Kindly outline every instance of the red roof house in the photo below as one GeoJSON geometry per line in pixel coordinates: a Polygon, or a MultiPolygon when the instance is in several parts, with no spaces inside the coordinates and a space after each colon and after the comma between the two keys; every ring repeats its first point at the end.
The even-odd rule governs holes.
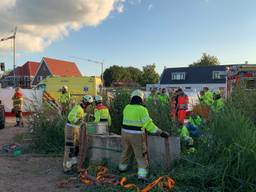
{"type": "Polygon", "coordinates": [[[68,77],[81,77],[82,75],[77,67],[77,65],[73,62],[60,60],[44,57],[41,62],[39,67],[37,71],[34,79],[32,83],[34,86],[42,80],[49,76],[68,77]]]}

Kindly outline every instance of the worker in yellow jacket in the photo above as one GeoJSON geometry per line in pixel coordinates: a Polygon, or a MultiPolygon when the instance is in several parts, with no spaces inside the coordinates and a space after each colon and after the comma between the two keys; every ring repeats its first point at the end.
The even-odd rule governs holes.
{"type": "Polygon", "coordinates": [[[77,164],[77,158],[79,151],[80,128],[80,127],[83,120],[86,115],[86,111],[87,107],[93,103],[93,97],[89,95],[85,95],[82,99],[81,103],[73,107],[73,109],[69,112],[68,116],[68,120],[65,127],[65,148],[63,164],[63,168],[65,173],[71,171],[73,166],[77,164]]]}
{"type": "Polygon", "coordinates": [[[63,115],[67,114],[69,110],[71,107],[70,108],[71,100],[71,94],[68,90],[68,86],[64,85],[61,89],[61,93],[58,100],[59,100],[59,102],[61,106],[61,111],[62,115],[63,115]]]}
{"type": "Polygon", "coordinates": [[[168,137],[169,135],[167,132],[163,131],[156,126],[153,122],[149,115],[148,110],[143,106],[144,98],[144,93],[140,90],[136,90],[132,92],[130,104],[126,105],[123,111],[123,118],[121,138],[122,142],[122,153],[119,165],[119,170],[122,172],[128,170],[128,162],[134,153],[137,163],[138,169],[138,178],[143,180],[147,178],[148,174],[148,170],[149,164],[147,157],[147,146],[145,136],[145,131],[155,134],[159,135],[162,137],[168,137]]]}
{"type": "Polygon", "coordinates": [[[22,128],[24,126],[23,122],[22,111],[24,99],[23,96],[24,98],[22,91],[20,87],[17,87],[15,90],[15,92],[12,98],[13,102],[13,107],[12,112],[14,112],[16,117],[16,123],[15,127],[19,127],[21,124],[22,128]]]}
{"type": "Polygon", "coordinates": [[[104,122],[108,122],[108,125],[111,126],[111,118],[108,107],[106,107],[106,106],[102,104],[102,100],[103,100],[102,96],[98,95],[96,95],[95,98],[95,105],[96,103],[95,112],[94,110],[95,123],[104,122]]]}

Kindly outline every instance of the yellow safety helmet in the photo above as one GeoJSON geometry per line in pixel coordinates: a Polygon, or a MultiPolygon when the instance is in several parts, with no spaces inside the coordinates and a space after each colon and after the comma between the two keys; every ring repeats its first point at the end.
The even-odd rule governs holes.
{"type": "Polygon", "coordinates": [[[134,90],[131,94],[131,98],[135,97],[133,96],[137,96],[140,97],[143,101],[145,96],[144,92],[138,89],[139,90],[134,90]]]}

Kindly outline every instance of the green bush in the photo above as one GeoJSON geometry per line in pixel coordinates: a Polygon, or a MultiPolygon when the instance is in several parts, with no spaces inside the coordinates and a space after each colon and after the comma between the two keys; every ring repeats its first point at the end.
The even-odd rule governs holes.
{"type": "Polygon", "coordinates": [[[32,143],[32,150],[37,153],[44,153],[42,154],[54,153],[56,154],[63,153],[64,145],[64,130],[66,119],[61,116],[53,110],[48,108],[47,106],[44,106],[36,111],[28,120],[31,129],[32,143]]]}
{"type": "Polygon", "coordinates": [[[169,103],[164,104],[160,102],[157,100],[156,102],[152,101],[148,101],[146,102],[146,106],[149,112],[149,114],[153,121],[159,128],[168,132],[172,135],[173,135],[177,134],[177,130],[178,126],[177,122],[171,119],[169,114],[170,108],[170,107],[169,103]]]}
{"type": "Polygon", "coordinates": [[[119,134],[121,133],[121,129],[123,116],[123,110],[126,105],[129,104],[130,100],[130,91],[126,90],[118,90],[115,94],[113,99],[110,103],[110,113],[112,120],[112,124],[110,130],[110,131],[114,133],[119,134]]]}

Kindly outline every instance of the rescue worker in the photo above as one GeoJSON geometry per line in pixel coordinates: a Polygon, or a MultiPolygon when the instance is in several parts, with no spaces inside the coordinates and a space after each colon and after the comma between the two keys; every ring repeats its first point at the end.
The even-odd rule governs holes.
{"type": "Polygon", "coordinates": [[[93,97],[89,95],[85,95],[82,99],[81,103],[73,107],[73,109],[69,112],[68,116],[68,120],[65,127],[65,147],[63,164],[63,168],[65,173],[72,171],[72,166],[76,165],[77,163],[77,158],[79,151],[80,128],[82,122],[86,115],[86,111],[87,107],[93,103],[93,97]]]}
{"type": "Polygon", "coordinates": [[[142,180],[146,179],[149,173],[148,169],[149,165],[147,153],[146,132],[153,133],[165,138],[169,137],[168,133],[160,129],[155,125],[150,117],[147,109],[143,105],[144,97],[144,93],[140,90],[136,90],[132,92],[130,104],[126,105],[123,111],[123,118],[121,138],[122,142],[122,152],[120,161],[119,166],[119,171],[123,172],[128,170],[128,164],[131,160],[133,153],[137,162],[138,172],[138,179],[142,180]]]}
{"type": "Polygon", "coordinates": [[[12,98],[13,102],[13,107],[12,112],[14,112],[16,117],[16,123],[15,127],[19,127],[21,124],[22,128],[24,126],[23,121],[22,115],[23,101],[23,95],[22,91],[20,87],[17,87],[15,90],[15,92],[12,98]]]}
{"type": "Polygon", "coordinates": [[[70,107],[71,99],[71,95],[69,91],[68,90],[68,86],[64,85],[61,89],[61,93],[59,98],[59,102],[61,106],[61,111],[62,115],[64,115],[68,113],[70,107]]]}
{"type": "Polygon", "coordinates": [[[214,102],[213,97],[213,93],[210,91],[208,87],[204,87],[203,89],[204,93],[202,97],[201,95],[201,100],[203,103],[204,104],[205,104],[210,107],[212,106],[214,102]]]}
{"type": "Polygon", "coordinates": [[[157,94],[157,90],[158,89],[154,88],[152,90],[151,88],[151,93],[147,98],[147,102],[154,102],[152,103],[156,104],[157,96],[158,98],[157,94]]]}
{"type": "Polygon", "coordinates": [[[224,106],[224,101],[222,97],[221,98],[221,94],[222,93],[219,92],[215,93],[214,98],[214,102],[212,108],[213,111],[218,112],[222,110],[224,106]]]}
{"type": "Polygon", "coordinates": [[[182,130],[181,128],[180,136],[182,143],[183,145],[184,143],[184,146],[186,150],[186,151],[188,154],[193,153],[196,151],[194,147],[194,141],[192,137],[190,135],[189,128],[188,130],[187,125],[183,125],[182,130]]]}
{"type": "Polygon", "coordinates": [[[166,90],[164,87],[161,91],[161,92],[158,96],[158,98],[160,102],[160,103],[165,104],[167,104],[169,101],[169,97],[166,92],[166,90]]]}
{"type": "Polygon", "coordinates": [[[184,124],[184,120],[185,120],[188,107],[188,97],[180,87],[177,91],[178,96],[177,103],[177,110],[178,122],[183,125],[184,124]]]}
{"type": "Polygon", "coordinates": [[[98,95],[96,95],[95,98],[95,105],[96,103],[95,112],[94,110],[95,123],[104,122],[108,122],[108,126],[111,126],[111,118],[108,107],[106,107],[106,106],[102,104],[102,96],[98,95]]]}

